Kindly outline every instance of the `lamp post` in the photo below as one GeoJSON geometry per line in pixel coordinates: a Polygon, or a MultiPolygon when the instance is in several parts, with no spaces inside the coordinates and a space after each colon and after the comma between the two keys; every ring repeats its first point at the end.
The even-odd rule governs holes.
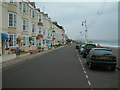
{"type": "Polygon", "coordinates": [[[82,26],[85,26],[85,36],[87,43],[88,41],[88,32],[86,23],[86,19],[85,21],[82,21],[82,26]]]}
{"type": "Polygon", "coordinates": [[[82,30],[80,33],[81,43],[82,41],[82,30]]]}

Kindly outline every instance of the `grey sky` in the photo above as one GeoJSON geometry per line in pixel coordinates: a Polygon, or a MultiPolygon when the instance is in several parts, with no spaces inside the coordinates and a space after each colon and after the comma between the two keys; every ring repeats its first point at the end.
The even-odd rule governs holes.
{"type": "MultiPolygon", "coordinates": [[[[92,2],[37,2],[36,5],[39,8],[43,11],[44,10],[46,14],[47,12],[49,16],[53,21],[57,21],[60,25],[64,26],[64,27],[69,38],[76,40],[80,39],[80,31],[84,32],[82,33],[84,34],[85,28],[81,23],[86,19],[87,20],[88,30],[88,38],[91,39],[103,39],[101,40],[110,39],[117,39],[118,37],[118,10],[117,3],[111,2],[104,3],[92,2]],[[101,15],[96,14],[101,5],[103,5],[105,4],[105,7],[99,11],[103,10],[101,15]],[[97,16],[97,19],[93,19],[94,16],[97,16]],[[43,10],[43,6],[45,7],[43,10]],[[94,20],[92,22],[92,19],[94,20]]],[[[82,38],[84,38],[84,35],[83,36],[82,34],[82,38]]]]}

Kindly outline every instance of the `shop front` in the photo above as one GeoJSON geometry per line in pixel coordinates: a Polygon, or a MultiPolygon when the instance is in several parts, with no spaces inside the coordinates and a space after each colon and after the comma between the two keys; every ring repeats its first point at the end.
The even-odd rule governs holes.
{"type": "Polygon", "coordinates": [[[4,33],[1,33],[2,46],[2,54],[6,54],[5,53],[7,47],[8,49],[7,42],[9,38],[8,39],[8,34],[4,33]]]}

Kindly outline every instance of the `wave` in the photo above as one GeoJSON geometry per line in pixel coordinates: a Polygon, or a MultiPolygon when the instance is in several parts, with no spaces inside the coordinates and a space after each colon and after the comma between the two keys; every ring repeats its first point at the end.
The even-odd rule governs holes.
{"type": "Polygon", "coordinates": [[[91,40],[94,41],[97,45],[98,43],[102,46],[113,47],[120,47],[120,40],[91,40]]]}

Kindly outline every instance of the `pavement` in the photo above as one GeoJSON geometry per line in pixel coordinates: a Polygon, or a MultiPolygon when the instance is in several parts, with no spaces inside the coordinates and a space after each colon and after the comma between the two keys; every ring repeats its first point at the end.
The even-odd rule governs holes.
{"type": "Polygon", "coordinates": [[[87,90],[118,90],[118,81],[118,72],[120,72],[116,69],[115,71],[111,71],[107,69],[103,68],[96,68],[93,70],[89,70],[87,63],[86,65],[86,60],[80,56],[74,45],[70,45],[59,49],[54,50],[48,53],[45,53],[41,55],[37,55],[31,58],[26,58],[29,60],[24,60],[25,62],[20,64],[12,65],[2,71],[2,79],[3,79],[2,83],[2,87],[5,88],[80,88],[82,89],[83,88],[87,90]]]}

